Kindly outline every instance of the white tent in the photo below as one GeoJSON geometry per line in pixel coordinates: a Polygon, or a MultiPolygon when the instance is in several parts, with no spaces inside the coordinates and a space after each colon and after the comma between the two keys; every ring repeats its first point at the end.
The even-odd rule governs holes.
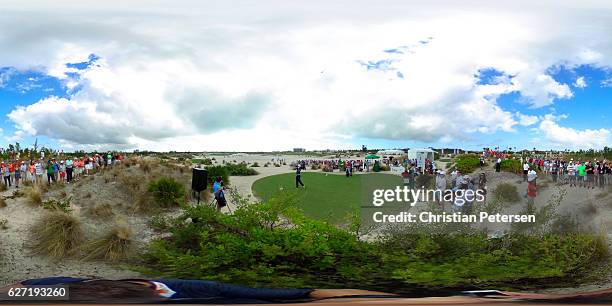
{"type": "Polygon", "coordinates": [[[417,165],[417,167],[421,167],[423,169],[425,166],[425,160],[428,159],[431,161],[435,160],[434,159],[434,154],[437,153],[433,150],[429,149],[410,149],[408,152],[408,157],[411,161],[416,159],[417,165]]]}

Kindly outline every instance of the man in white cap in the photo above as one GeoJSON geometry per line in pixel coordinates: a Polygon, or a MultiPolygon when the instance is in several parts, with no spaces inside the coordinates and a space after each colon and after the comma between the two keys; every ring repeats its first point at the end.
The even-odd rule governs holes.
{"type": "Polygon", "coordinates": [[[528,162],[526,160],[525,163],[523,165],[523,176],[524,180],[522,181],[526,181],[527,179],[527,175],[529,171],[529,169],[530,167],[528,162]]]}
{"type": "Polygon", "coordinates": [[[438,170],[437,173],[435,180],[436,188],[436,194],[441,198],[435,199],[438,203],[443,200],[445,191],[446,191],[447,183],[445,175],[445,172],[442,170],[438,170]]]}
{"type": "Polygon", "coordinates": [[[439,170],[438,172],[437,170],[436,183],[436,189],[442,191],[443,193],[446,188],[447,184],[445,176],[445,172],[441,170],[439,170]]]}
{"type": "Polygon", "coordinates": [[[567,174],[570,187],[574,186],[575,188],[576,184],[576,167],[574,163],[573,159],[571,159],[567,167],[567,174]]]}

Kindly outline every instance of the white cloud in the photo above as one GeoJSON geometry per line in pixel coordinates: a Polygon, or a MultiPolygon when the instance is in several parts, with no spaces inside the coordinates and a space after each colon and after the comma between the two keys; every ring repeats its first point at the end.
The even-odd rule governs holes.
{"type": "Polygon", "coordinates": [[[604,87],[612,87],[612,78],[607,78],[609,79],[606,79],[602,81],[601,82],[601,86],[604,87]]]}
{"type": "Polygon", "coordinates": [[[575,149],[579,148],[592,149],[601,149],[605,146],[609,145],[611,140],[610,138],[611,130],[603,128],[599,129],[585,129],[581,130],[565,127],[558,124],[558,120],[565,118],[548,114],[541,121],[539,128],[541,132],[545,135],[547,141],[555,145],[560,148],[566,148],[575,149]]]}
{"type": "Polygon", "coordinates": [[[519,124],[523,126],[530,126],[536,124],[539,120],[540,119],[536,116],[527,115],[523,114],[517,112],[516,115],[518,119],[519,124]]]}
{"type": "Polygon", "coordinates": [[[575,81],[573,85],[578,88],[586,88],[587,86],[586,80],[585,80],[584,76],[579,76],[575,81]]]}
{"type": "Polygon", "coordinates": [[[241,10],[236,4],[179,1],[170,6],[161,2],[111,2],[94,6],[58,1],[51,6],[43,2],[32,4],[3,2],[0,6],[6,14],[0,22],[0,66],[13,66],[19,69],[35,68],[62,79],[70,88],[80,88],[70,99],[46,98],[32,105],[15,109],[8,115],[20,135],[44,135],[61,140],[65,146],[105,146],[171,149],[179,147],[194,150],[225,150],[286,149],[306,143],[341,147],[358,137],[405,139],[429,142],[472,139],[480,133],[511,132],[517,124],[534,125],[538,119],[506,110],[497,104],[497,98],[504,93],[519,92],[531,107],[539,108],[573,96],[570,87],[549,76],[547,68],[562,62],[571,65],[595,63],[603,67],[611,65],[612,41],[605,29],[612,27],[612,21],[597,14],[612,8],[599,1],[581,1],[579,6],[519,1],[490,8],[479,1],[465,1],[460,11],[453,1],[394,2],[392,7],[365,3],[345,2],[292,3],[265,1],[241,10]],[[83,62],[91,52],[101,56],[100,66],[83,71],[78,79],[68,76],[76,70],[66,67],[65,62],[83,62]],[[474,75],[481,69],[493,67],[509,76],[495,85],[478,85],[474,75]],[[391,68],[386,71],[367,70],[356,61],[376,61],[392,59],[391,68]],[[582,22],[601,26],[578,30],[575,25],[582,22]],[[382,50],[402,47],[402,54],[387,53],[382,50]]]}

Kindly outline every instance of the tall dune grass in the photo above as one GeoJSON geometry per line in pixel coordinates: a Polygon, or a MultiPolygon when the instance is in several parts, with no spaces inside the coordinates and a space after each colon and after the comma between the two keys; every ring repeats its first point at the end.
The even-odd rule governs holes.
{"type": "Polygon", "coordinates": [[[75,216],[57,211],[46,214],[32,226],[30,231],[31,239],[31,243],[30,247],[34,254],[44,255],[56,260],[59,260],[73,255],[84,239],[84,234],[82,228],[82,223],[75,216]]]}
{"type": "Polygon", "coordinates": [[[116,261],[128,259],[131,254],[133,254],[134,248],[133,231],[129,228],[123,225],[117,225],[101,237],[84,245],[83,250],[86,255],[83,259],[88,260],[103,260],[116,261]]]}

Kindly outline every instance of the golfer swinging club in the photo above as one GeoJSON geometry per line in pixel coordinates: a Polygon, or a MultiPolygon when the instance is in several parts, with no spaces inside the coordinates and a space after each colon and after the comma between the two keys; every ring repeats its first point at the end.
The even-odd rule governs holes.
{"type": "Polygon", "coordinates": [[[300,185],[305,188],[305,187],[301,179],[301,165],[298,163],[296,167],[296,188],[299,188],[300,185]]]}

